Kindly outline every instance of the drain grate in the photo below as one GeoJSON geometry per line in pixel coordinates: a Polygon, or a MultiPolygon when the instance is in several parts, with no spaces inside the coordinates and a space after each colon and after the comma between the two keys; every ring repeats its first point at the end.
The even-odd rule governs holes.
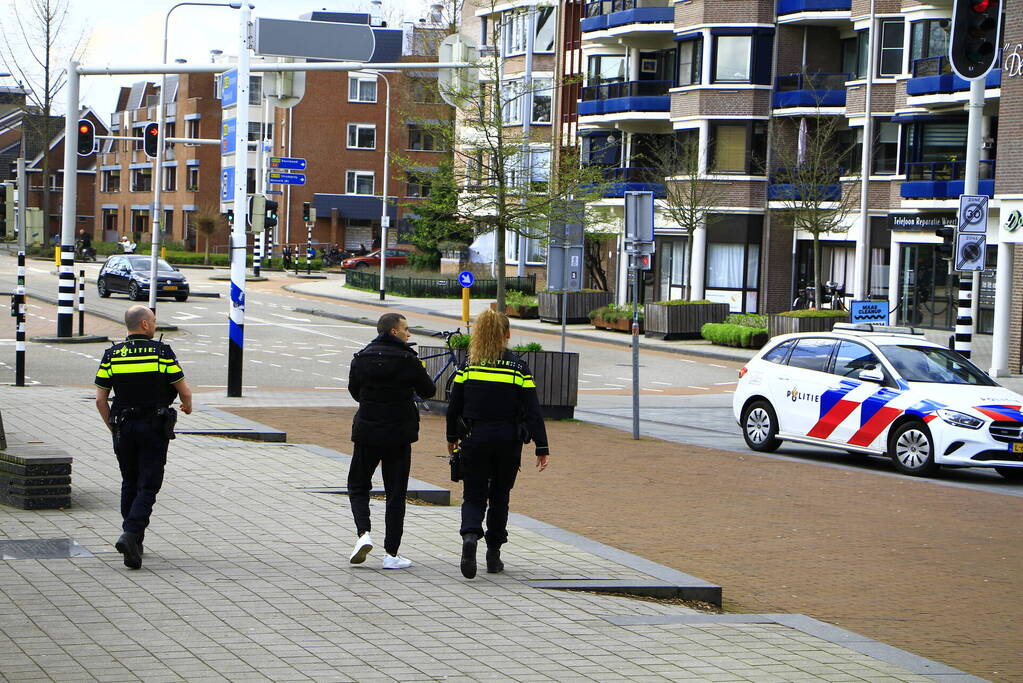
{"type": "Polygon", "coordinates": [[[65,559],[75,557],[93,557],[92,553],[72,539],[68,538],[58,538],[56,539],[38,539],[0,540],[0,560],[37,559],[65,559]]]}

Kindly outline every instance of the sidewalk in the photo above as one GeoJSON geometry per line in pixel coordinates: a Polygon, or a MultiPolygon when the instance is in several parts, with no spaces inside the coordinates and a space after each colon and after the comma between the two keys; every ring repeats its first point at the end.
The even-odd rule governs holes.
{"type": "MultiPolygon", "coordinates": [[[[354,534],[346,496],[309,492],[346,481],[347,456],[327,449],[182,435],[172,443],[167,475],[147,538],[144,570],[128,571],[110,544],[118,533],[118,473],[105,429],[96,417],[89,390],[0,387],[6,427],[28,439],[44,439],[74,454],[72,509],[36,512],[0,507],[0,537],[7,540],[73,538],[82,554],[69,559],[6,559],[0,562],[0,677],[9,680],[436,680],[440,679],[789,681],[804,680],[978,680],[955,670],[799,615],[725,615],[698,613],[679,605],[583,592],[541,589],[592,580],[667,584],[693,578],[539,522],[516,516],[506,554],[507,573],[466,581],[458,574],[457,508],[409,505],[403,553],[417,563],[409,571],[381,572],[377,551],[364,566],[352,567],[345,561],[354,534]],[[61,406],[61,430],[54,429],[54,406],[61,406]]],[[[223,424],[226,415],[182,416],[181,427],[223,424]]],[[[382,518],[382,502],[372,501],[375,522],[382,518]]]]}

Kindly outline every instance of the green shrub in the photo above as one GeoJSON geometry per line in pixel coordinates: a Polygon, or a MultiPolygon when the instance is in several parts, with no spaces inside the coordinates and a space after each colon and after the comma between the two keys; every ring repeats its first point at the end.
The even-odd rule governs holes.
{"type": "Polygon", "coordinates": [[[520,344],[514,347],[513,350],[519,352],[538,352],[543,350],[541,344],[534,342],[524,344],[520,344]]]}
{"type": "Polygon", "coordinates": [[[659,305],[670,305],[672,306],[681,305],[706,304],[715,303],[708,300],[671,300],[667,301],[650,302],[659,305]]]}
{"type": "Polygon", "coordinates": [[[701,336],[715,344],[734,347],[759,349],[768,341],[768,330],[764,328],[758,328],[728,323],[706,323],[701,330],[701,336]]]}
{"type": "MultiPolygon", "coordinates": [[[[598,317],[609,322],[615,322],[621,320],[631,320],[633,316],[632,305],[630,304],[621,305],[612,303],[589,312],[588,316],[591,322],[598,317]]],[[[644,320],[644,311],[643,306],[639,306],[638,318],[641,324],[644,320]]]]}
{"type": "Polygon", "coordinates": [[[731,313],[724,322],[726,323],[756,328],[767,328],[768,324],[766,315],[749,313],[731,313]]]}
{"type": "Polygon", "coordinates": [[[463,350],[468,349],[471,337],[466,334],[457,334],[451,336],[448,343],[450,348],[463,350]]]}
{"type": "Polygon", "coordinates": [[[516,290],[507,290],[505,298],[507,306],[524,307],[533,307],[538,306],[538,301],[536,296],[532,296],[516,290]]]}
{"type": "Polygon", "coordinates": [[[821,309],[805,309],[801,310],[786,311],[778,314],[785,317],[802,318],[823,318],[827,317],[844,318],[848,316],[848,312],[835,310],[821,309]]]}
{"type": "Polygon", "coordinates": [[[408,256],[408,263],[411,269],[423,271],[429,271],[434,272],[439,270],[440,264],[440,252],[434,251],[429,253],[410,252],[408,256]]]}

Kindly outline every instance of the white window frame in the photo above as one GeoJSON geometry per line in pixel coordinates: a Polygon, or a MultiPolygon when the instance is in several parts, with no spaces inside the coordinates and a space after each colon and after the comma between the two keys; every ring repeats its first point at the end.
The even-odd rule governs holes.
{"type": "Polygon", "coordinates": [[[378,78],[362,75],[350,74],[349,78],[348,101],[355,103],[377,103],[377,95],[378,89],[377,82],[378,78]],[[371,82],[373,85],[373,99],[362,99],[361,84],[371,82]],[[355,92],[353,98],[353,87],[355,92]]]}
{"type": "Polygon", "coordinates": [[[375,172],[367,170],[346,170],[346,194],[361,196],[375,196],[375,172]],[[358,189],[359,179],[368,176],[372,184],[369,193],[361,193],[351,190],[358,189]]]}
{"type": "Polygon", "coordinates": [[[531,108],[531,123],[539,125],[548,125],[552,124],[553,112],[553,100],[554,94],[553,79],[549,78],[534,78],[532,81],[532,97],[530,98],[531,108]],[[537,118],[537,96],[547,97],[549,101],[546,120],[537,118]]]}
{"type": "Polygon", "coordinates": [[[347,149],[368,150],[376,150],[376,125],[365,123],[347,123],[347,149]],[[373,140],[373,145],[368,147],[358,146],[360,134],[365,129],[372,130],[373,140]],[[355,134],[354,145],[353,142],[353,130],[355,134]]]}
{"type": "Polygon", "coordinates": [[[901,75],[905,70],[906,42],[906,23],[903,18],[897,19],[884,19],[879,22],[878,33],[878,46],[876,72],[876,78],[895,78],[901,75]],[[899,59],[898,72],[882,72],[885,52],[899,52],[899,59]],[[902,38],[897,46],[895,45],[885,47],[885,35],[889,26],[898,25],[902,32],[902,38]]]}
{"type": "Polygon", "coordinates": [[[523,97],[523,90],[522,86],[523,82],[521,79],[510,80],[502,81],[499,90],[502,108],[502,119],[503,125],[521,125],[522,121],[523,97]]]}

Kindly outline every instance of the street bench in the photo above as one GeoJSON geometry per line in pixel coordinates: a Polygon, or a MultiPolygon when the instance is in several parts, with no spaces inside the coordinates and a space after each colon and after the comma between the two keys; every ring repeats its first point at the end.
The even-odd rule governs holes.
{"type": "Polygon", "coordinates": [[[51,445],[39,443],[23,443],[13,435],[9,444],[0,415],[0,504],[31,510],[65,508],[70,506],[72,457],[62,450],[51,445]]]}

